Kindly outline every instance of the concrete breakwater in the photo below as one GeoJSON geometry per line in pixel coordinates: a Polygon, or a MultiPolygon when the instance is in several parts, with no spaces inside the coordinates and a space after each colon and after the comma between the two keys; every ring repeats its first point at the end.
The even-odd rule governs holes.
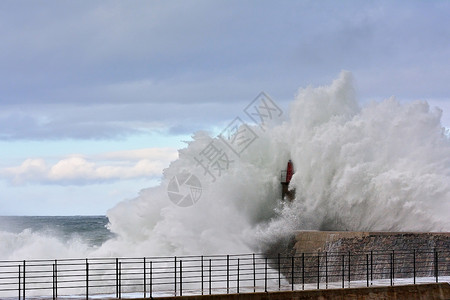
{"type": "Polygon", "coordinates": [[[332,281],[369,280],[385,279],[446,276],[450,275],[450,233],[385,232],[344,232],[300,231],[289,237],[267,246],[266,256],[274,258],[270,260],[273,267],[279,267],[285,277],[290,281],[297,283],[304,283],[332,281]]]}
{"type": "MultiPolygon", "coordinates": [[[[164,297],[158,299],[165,300],[176,300],[180,299],[193,300],[279,300],[293,299],[300,300],[340,300],[345,299],[362,300],[385,299],[408,300],[443,300],[450,299],[450,285],[447,283],[441,283],[437,284],[430,284],[403,286],[387,287],[356,288],[346,289],[315,290],[311,291],[276,292],[260,293],[249,293],[221,295],[207,295],[175,297],[164,297]]],[[[144,300],[142,298],[134,300],[144,300]]]]}

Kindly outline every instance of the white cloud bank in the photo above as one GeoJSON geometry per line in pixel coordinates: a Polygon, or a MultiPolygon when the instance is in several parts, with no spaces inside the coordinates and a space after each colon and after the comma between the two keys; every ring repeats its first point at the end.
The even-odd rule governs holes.
{"type": "Polygon", "coordinates": [[[170,148],[149,148],[134,150],[104,153],[90,157],[86,157],[81,155],[71,155],[56,162],[51,163],[42,158],[31,158],[27,159],[17,166],[8,167],[0,170],[0,178],[6,180],[15,185],[21,185],[29,183],[66,185],[83,185],[114,181],[149,177],[150,178],[161,177],[163,169],[167,167],[171,161],[177,158],[177,153],[176,149],[170,148]]]}

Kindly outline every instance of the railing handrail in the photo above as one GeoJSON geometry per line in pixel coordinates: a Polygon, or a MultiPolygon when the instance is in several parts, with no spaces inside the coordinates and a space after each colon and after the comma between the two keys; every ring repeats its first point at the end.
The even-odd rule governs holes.
{"type": "MultiPolygon", "coordinates": [[[[189,258],[197,258],[197,261],[200,261],[202,256],[203,258],[224,257],[222,260],[226,260],[226,256],[232,257],[253,256],[251,255],[259,256],[258,259],[265,257],[266,253],[246,253],[242,254],[221,254],[199,255],[189,255],[167,256],[153,256],[131,257],[96,257],[74,258],[41,259],[26,259],[27,262],[51,262],[58,261],[56,262],[69,261],[85,261],[87,258],[89,261],[100,260],[112,260],[116,259],[125,260],[142,260],[143,258],[150,259],[155,259],[159,260],[163,259],[167,259],[167,262],[173,262],[174,258],[177,258],[177,260],[189,258]]],[[[411,253],[412,249],[388,249],[382,250],[377,249],[373,250],[369,250],[365,251],[363,250],[351,251],[351,255],[357,255],[369,253],[384,253],[388,254],[393,251],[396,253],[411,253]]],[[[319,251],[317,252],[302,252],[306,255],[317,256],[318,253],[328,253],[328,255],[348,255],[348,251],[319,251]]],[[[439,248],[415,249],[417,253],[434,253],[435,251],[442,252],[450,252],[450,249],[443,247],[437,247],[439,248]]],[[[0,260],[0,263],[16,263],[23,263],[24,260],[0,260]]],[[[284,257],[292,257],[288,255],[284,257]]],[[[278,256],[273,256],[271,257],[275,258],[278,256]]]]}
{"type": "Polygon", "coordinates": [[[75,295],[85,295],[87,300],[89,295],[104,294],[120,296],[125,293],[139,292],[152,297],[160,293],[167,295],[180,295],[189,291],[192,294],[212,293],[213,290],[221,292],[240,291],[303,289],[311,284],[318,288],[338,283],[340,287],[350,286],[352,282],[363,281],[368,286],[378,280],[385,281],[384,285],[391,285],[403,278],[410,278],[415,285],[417,277],[426,277],[436,281],[445,276],[450,276],[450,248],[429,248],[423,249],[355,251],[313,252],[290,255],[281,254],[265,255],[261,253],[166,256],[106,258],[106,257],[54,259],[6,260],[0,261],[0,298],[4,299],[3,295],[14,298],[11,292],[16,293],[18,299],[25,299],[29,294],[45,295],[56,300],[58,293],[66,292],[75,295]]]}

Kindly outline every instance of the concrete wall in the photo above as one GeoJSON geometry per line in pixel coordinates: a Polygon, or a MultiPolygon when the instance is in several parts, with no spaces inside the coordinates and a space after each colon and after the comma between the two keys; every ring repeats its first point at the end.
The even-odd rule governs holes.
{"type": "Polygon", "coordinates": [[[382,250],[382,251],[414,249],[419,250],[430,250],[434,248],[450,249],[450,233],[446,232],[429,233],[411,232],[348,232],[318,231],[299,231],[294,234],[295,238],[294,250],[297,255],[303,253],[314,253],[327,251],[346,252],[367,251],[382,250]]]}
{"type": "Polygon", "coordinates": [[[283,300],[290,299],[301,300],[305,299],[312,300],[354,300],[385,299],[408,300],[421,300],[450,299],[450,285],[447,283],[441,283],[437,284],[431,284],[385,287],[357,288],[339,289],[303,291],[285,292],[252,293],[242,294],[216,295],[192,296],[157,298],[161,300],[251,300],[283,300]]]}
{"type": "MultiPolygon", "coordinates": [[[[371,265],[370,269],[374,279],[388,279],[391,275],[390,253],[394,250],[395,254],[392,259],[395,260],[393,271],[395,278],[413,278],[413,251],[416,250],[416,277],[423,277],[434,276],[435,248],[442,251],[437,253],[439,268],[439,276],[450,276],[450,256],[448,250],[450,246],[450,233],[424,233],[402,232],[343,232],[321,231],[300,231],[294,233],[290,238],[278,241],[267,246],[265,253],[267,257],[276,258],[279,252],[282,257],[296,257],[294,261],[295,270],[301,270],[304,264],[307,274],[306,283],[317,282],[317,279],[310,275],[318,274],[314,266],[321,265],[321,273],[324,273],[323,267],[328,261],[328,272],[334,281],[342,280],[341,270],[345,269],[345,277],[350,267],[352,280],[365,280],[366,268],[366,255],[374,251],[374,256],[370,255],[371,265]],[[348,253],[352,253],[351,264],[347,261],[348,253]],[[342,255],[346,256],[343,268],[342,264],[342,255]],[[300,257],[305,254],[304,261],[300,257]]],[[[288,281],[291,277],[291,259],[281,259],[281,271],[288,281]]],[[[297,274],[294,278],[294,282],[300,283],[304,280],[297,274]]],[[[269,261],[275,269],[277,261],[273,259],[269,261]]],[[[325,280],[324,274],[322,274],[321,281],[325,280]]]]}

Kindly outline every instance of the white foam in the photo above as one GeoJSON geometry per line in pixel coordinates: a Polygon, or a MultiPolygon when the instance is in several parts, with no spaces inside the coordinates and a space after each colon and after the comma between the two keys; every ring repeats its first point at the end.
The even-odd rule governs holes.
{"type": "MultiPolygon", "coordinates": [[[[111,230],[118,236],[106,242],[98,250],[64,244],[55,248],[61,256],[120,256],[246,253],[257,251],[263,243],[296,230],[335,230],[450,231],[450,142],[440,123],[441,111],[430,107],[423,101],[401,104],[393,98],[360,107],[354,93],[351,76],[348,72],[343,72],[330,86],[300,89],[283,123],[263,131],[253,128],[259,137],[238,157],[229,150],[228,155],[233,161],[227,170],[213,182],[194,159],[213,139],[203,132],[196,133],[186,148],[179,151],[179,156],[165,171],[160,186],[142,190],[137,198],[123,202],[108,211],[111,230]],[[171,202],[167,193],[169,181],[180,172],[190,172],[199,178],[202,185],[202,196],[196,204],[190,207],[178,207],[171,202]],[[296,199],[291,203],[283,204],[281,200],[280,171],[285,168],[288,159],[292,159],[295,169],[291,185],[296,188],[296,199]]],[[[17,257],[20,253],[22,259],[39,256],[48,257],[58,254],[44,250],[35,244],[18,242],[1,251],[2,258],[17,257]]],[[[52,237],[35,236],[40,243],[53,242],[52,237]]]]}
{"type": "Polygon", "coordinates": [[[280,125],[270,128],[265,132],[257,131],[258,137],[216,182],[211,183],[193,159],[212,139],[203,133],[198,133],[186,149],[180,150],[179,158],[167,168],[160,187],[144,190],[138,198],[118,205],[108,212],[112,230],[120,236],[117,240],[108,242],[104,248],[117,250],[116,254],[132,249],[135,254],[147,253],[164,255],[226,253],[257,251],[262,241],[299,229],[402,231],[450,231],[450,143],[440,123],[441,110],[429,107],[425,101],[401,104],[392,98],[360,107],[355,97],[350,73],[343,72],[330,86],[301,89],[290,108],[288,120],[280,125]],[[199,175],[204,188],[202,198],[193,207],[181,208],[171,203],[166,193],[168,181],[183,170],[199,175]],[[296,198],[291,204],[281,205],[279,175],[289,158],[294,162],[295,172],[291,183],[296,189],[296,198]]]}

